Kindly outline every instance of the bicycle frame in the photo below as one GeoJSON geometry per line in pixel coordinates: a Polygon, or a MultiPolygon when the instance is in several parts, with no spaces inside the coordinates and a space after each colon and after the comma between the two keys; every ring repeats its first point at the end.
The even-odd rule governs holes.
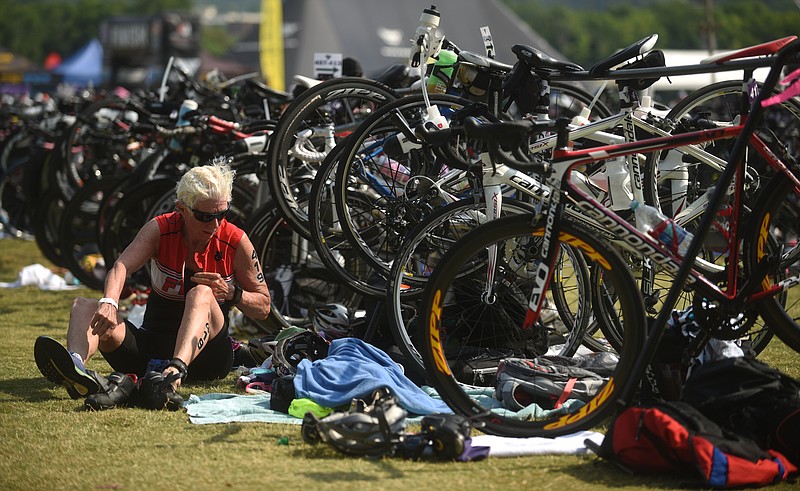
{"type": "MultiPolygon", "coordinates": [[[[611,158],[693,145],[724,139],[735,139],[729,162],[722,172],[685,257],[694,259],[700,251],[703,239],[711,228],[716,211],[723,202],[730,185],[735,182],[733,210],[741,216],[742,185],[746,166],[743,159],[748,144],[753,146],[773,169],[792,183],[796,192],[800,195],[800,181],[755,133],[756,125],[764,111],[761,102],[776,87],[780,71],[786,60],[800,48],[800,41],[794,41],[776,55],[761,92],[752,104],[749,117],[737,125],[590,149],[572,150],[568,148],[568,133],[566,128],[560,127],[552,162],[553,173],[545,180],[550,187],[561,191],[552,195],[544,213],[545,221],[544,241],[536,282],[528,304],[529,311],[523,328],[530,327],[537,319],[557,258],[560,224],[568,203],[599,222],[645,257],[674,274],[675,280],[646,339],[645,347],[634,368],[634,373],[642,373],[654,354],[682,288],[688,282],[713,301],[732,303],[738,306],[783,292],[785,286],[800,283],[800,273],[785,279],[762,291],[754,291],[761,286],[760,278],[750,278],[740,284],[738,276],[739,254],[738,219],[733,220],[729,241],[730,253],[725,289],[720,287],[693,268],[694,262],[683,260],[649,236],[641,232],[618,215],[581,190],[571,179],[572,171],[578,166],[611,158]]],[[[621,392],[620,404],[625,405],[635,389],[640,377],[632,377],[621,392]]]]}

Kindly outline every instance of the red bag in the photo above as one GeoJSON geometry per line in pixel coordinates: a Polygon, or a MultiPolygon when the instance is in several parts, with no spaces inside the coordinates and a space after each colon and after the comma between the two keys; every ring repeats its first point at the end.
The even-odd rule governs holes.
{"type": "Polygon", "coordinates": [[[651,473],[685,471],[698,473],[707,485],[717,488],[727,488],[751,486],[762,486],[786,480],[790,475],[797,472],[797,468],[785,457],[777,451],[761,449],[755,441],[724,429],[706,417],[695,408],[683,402],[675,401],[625,409],[617,416],[599,447],[587,441],[587,445],[600,456],[633,472],[651,473]]]}

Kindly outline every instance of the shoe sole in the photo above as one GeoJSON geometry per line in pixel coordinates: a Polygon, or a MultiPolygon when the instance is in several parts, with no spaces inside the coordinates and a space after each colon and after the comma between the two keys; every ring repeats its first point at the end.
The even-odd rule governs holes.
{"type": "Polygon", "coordinates": [[[34,355],[37,366],[42,374],[52,382],[64,386],[72,398],[76,399],[96,393],[99,387],[94,378],[77,367],[67,349],[54,339],[46,336],[41,336],[36,339],[34,350],[34,355]]]}

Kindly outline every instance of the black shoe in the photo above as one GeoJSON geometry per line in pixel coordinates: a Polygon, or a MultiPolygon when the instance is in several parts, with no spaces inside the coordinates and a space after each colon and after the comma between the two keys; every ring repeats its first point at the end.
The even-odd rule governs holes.
{"type": "Polygon", "coordinates": [[[111,409],[120,406],[126,406],[133,402],[132,399],[136,391],[136,383],[132,377],[120,372],[114,372],[109,375],[106,383],[102,386],[98,392],[86,398],[85,403],[86,409],[99,410],[111,409]]]}
{"type": "Polygon", "coordinates": [[[155,371],[149,371],[143,378],[139,380],[138,391],[138,398],[139,406],[148,409],[158,410],[165,409],[172,411],[180,410],[183,405],[183,399],[173,388],[172,383],[176,380],[182,378],[179,372],[173,373],[166,377],[162,373],[155,371]]]}
{"type": "Polygon", "coordinates": [[[97,393],[100,387],[100,376],[91,370],[87,370],[81,360],[77,357],[72,355],[67,349],[54,339],[46,336],[39,336],[36,340],[34,348],[34,355],[36,363],[41,373],[52,382],[64,386],[72,399],[79,399],[97,393]]]}

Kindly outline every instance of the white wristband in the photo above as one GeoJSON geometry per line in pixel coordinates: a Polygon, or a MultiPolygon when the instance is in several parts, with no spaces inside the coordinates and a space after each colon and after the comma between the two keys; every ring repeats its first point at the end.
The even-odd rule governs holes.
{"type": "Polygon", "coordinates": [[[119,307],[117,301],[111,298],[107,297],[102,297],[98,302],[102,304],[103,303],[109,304],[113,306],[119,311],[119,307]]]}

